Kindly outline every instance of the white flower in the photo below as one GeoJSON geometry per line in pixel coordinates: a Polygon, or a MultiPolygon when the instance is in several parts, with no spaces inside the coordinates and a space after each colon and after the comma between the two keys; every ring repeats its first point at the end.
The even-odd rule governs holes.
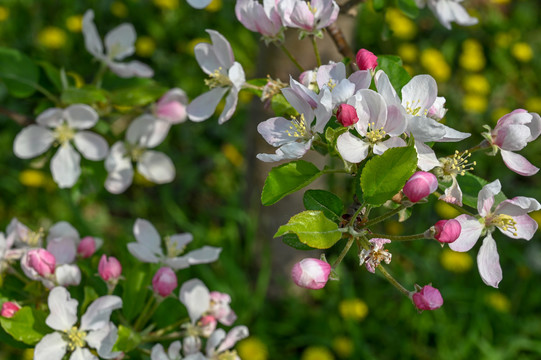
{"type": "Polygon", "coordinates": [[[134,120],[130,125],[126,133],[126,142],[116,142],[111,148],[111,150],[105,162],[105,166],[108,172],[108,176],[105,183],[105,188],[110,192],[116,194],[124,192],[132,182],[134,174],[132,161],[137,162],[137,171],[149,181],[159,184],[170,183],[174,178],[176,173],[174,165],[169,157],[163,153],[149,149],[153,148],[160,144],[164,139],[170,127],[169,123],[165,121],[157,120],[151,115],[142,115],[134,120]]]}
{"type": "Polygon", "coordinates": [[[182,358],[180,354],[181,346],[181,342],[178,340],[170,344],[170,345],[166,354],[165,350],[161,344],[157,344],[152,348],[151,355],[151,360],[182,360],[180,359],[187,360],[207,360],[203,355],[199,353],[195,354],[182,358]]]}
{"type": "Polygon", "coordinates": [[[132,24],[125,23],[120,25],[109,32],[105,37],[105,43],[106,53],[104,53],[103,44],[93,20],[94,14],[93,10],[87,10],[83,17],[82,26],[86,49],[96,58],[100,60],[106,64],[112,72],[121,77],[127,78],[135,76],[140,77],[153,77],[153,71],[150,67],[138,61],[133,61],[126,63],[116,62],[135,53],[135,44],[136,34],[132,24]]]}
{"type": "Polygon", "coordinates": [[[212,0],[187,0],[188,4],[193,7],[197,9],[202,9],[208,6],[212,0]]]}
{"type": "MultiPolygon", "coordinates": [[[[58,265],[66,264],[70,264],[75,261],[77,253],[77,247],[81,241],[79,233],[72,225],[65,221],[61,221],[56,223],[49,229],[47,239],[47,250],[54,255],[58,265]]],[[[96,249],[99,249],[103,243],[103,240],[99,238],[94,238],[96,249]]]]}
{"type": "Polygon", "coordinates": [[[86,346],[95,349],[100,358],[111,359],[117,357],[120,353],[112,353],[112,349],[118,337],[116,326],[110,322],[111,311],[122,307],[122,300],[116,296],[104,296],[97,299],[89,305],[78,327],[76,326],[78,301],[71,298],[69,293],[64,287],[55,287],[49,294],[48,303],[50,314],[46,320],[46,324],[56,331],[44,336],[36,346],[34,352],[34,360],[61,360],[67,352],[71,352],[70,360],[93,360],[98,359],[86,346]]]}
{"type": "Polygon", "coordinates": [[[224,109],[220,115],[218,121],[221,124],[230,119],[235,111],[238,99],[238,94],[242,86],[245,82],[245,74],[241,64],[235,61],[232,49],[225,37],[216,31],[212,30],[206,30],[209,34],[213,44],[203,43],[197,44],[194,49],[196,59],[204,72],[209,75],[210,79],[205,81],[211,90],[194,99],[187,107],[188,118],[193,121],[198,122],[205,120],[212,116],[218,104],[224,95],[228,92],[224,109]]]}
{"type": "Polygon", "coordinates": [[[438,19],[443,26],[450,30],[451,28],[451,22],[455,22],[460,25],[467,26],[478,24],[478,19],[471,17],[460,3],[464,0],[415,0],[419,8],[423,8],[427,2],[430,9],[438,19]]]}
{"type": "Polygon", "coordinates": [[[17,157],[25,159],[33,158],[44,153],[54,144],[58,145],[59,149],[53,157],[50,165],[53,178],[60,188],[70,188],[75,184],[81,174],[80,157],[71,144],[71,140],[83,156],[90,160],[96,161],[104,159],[108,151],[108,145],[104,138],[92,132],[84,130],[92,127],[98,122],[98,115],[94,109],[87,105],[82,104],[70,105],[65,109],[51,108],[40,114],[36,119],[37,125],[31,125],[23,129],[16,137],[14,143],[14,152],[17,157]]]}
{"type": "Polygon", "coordinates": [[[186,268],[192,265],[208,263],[216,261],[221,251],[221,248],[206,246],[188,253],[182,256],[178,256],[183,253],[186,245],[193,240],[193,236],[188,233],[171,235],[165,239],[167,254],[165,255],[161,247],[161,240],[160,236],[154,227],[149,221],[142,219],[137,219],[133,228],[134,235],[137,241],[128,244],[128,249],[130,253],[142,262],[153,263],[161,263],[176,270],[186,268]]]}

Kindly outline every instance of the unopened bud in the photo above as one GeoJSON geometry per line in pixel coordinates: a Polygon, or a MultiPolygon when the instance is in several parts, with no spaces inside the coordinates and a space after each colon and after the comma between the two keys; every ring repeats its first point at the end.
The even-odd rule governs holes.
{"type": "Polygon", "coordinates": [[[373,53],[365,49],[360,49],[362,50],[359,50],[356,56],[356,62],[360,70],[371,70],[375,69],[378,65],[377,58],[373,53]]]}
{"type": "Polygon", "coordinates": [[[344,126],[344,127],[348,127],[358,122],[359,120],[356,110],[352,105],[346,104],[342,104],[338,107],[337,112],[337,114],[336,114],[338,122],[344,126]]]}
{"type": "Polygon", "coordinates": [[[174,88],[169,91],[161,97],[159,101],[156,103],[155,114],[158,118],[165,120],[172,124],[176,124],[185,121],[187,113],[186,112],[186,105],[188,100],[184,91],[178,88],[174,88]]]}
{"type": "Polygon", "coordinates": [[[438,186],[438,182],[436,177],[434,174],[427,172],[419,171],[414,174],[409,179],[404,186],[403,192],[408,198],[411,202],[415,203],[419,201],[432,193],[437,190],[438,186]]]}
{"type": "Polygon", "coordinates": [[[208,337],[213,333],[216,328],[217,324],[217,320],[214,316],[210,315],[206,315],[202,317],[201,318],[198,323],[199,327],[201,328],[202,334],[204,337],[208,337]]]}
{"type": "Polygon", "coordinates": [[[178,285],[177,281],[177,277],[175,273],[171,268],[167,267],[163,267],[158,270],[153,278],[152,283],[154,292],[158,294],[163,297],[169,296],[172,292],[178,285]]]}
{"type": "Polygon", "coordinates": [[[81,256],[83,258],[87,258],[91,256],[95,253],[96,249],[96,242],[94,238],[90,236],[85,236],[79,243],[77,249],[77,254],[81,256]]]}
{"type": "Polygon", "coordinates": [[[438,241],[442,243],[452,243],[460,236],[462,228],[461,227],[460,222],[454,219],[448,220],[441,220],[437,222],[434,226],[435,230],[434,238],[438,241]]]}
{"type": "Polygon", "coordinates": [[[120,277],[122,271],[122,267],[119,261],[115,257],[111,257],[107,258],[106,255],[102,255],[98,267],[98,271],[101,278],[106,282],[115,281],[120,277]]]}
{"type": "Polygon", "coordinates": [[[56,260],[53,254],[46,250],[41,248],[39,249],[34,249],[29,251],[27,256],[28,260],[28,264],[30,268],[34,269],[39,275],[43,277],[47,277],[54,273],[56,265],[56,260]]]}
{"type": "Polygon", "coordinates": [[[0,311],[0,316],[7,318],[12,318],[15,314],[15,313],[19,311],[21,307],[15,303],[13,302],[7,301],[2,304],[2,307],[0,311]]]}
{"type": "Polygon", "coordinates": [[[443,304],[443,299],[438,289],[435,288],[429,285],[426,285],[421,289],[417,292],[413,294],[412,299],[415,306],[420,310],[434,310],[440,308],[443,304]]]}
{"type": "Polygon", "coordinates": [[[292,269],[291,276],[296,285],[310,289],[320,289],[324,287],[328,281],[331,270],[331,267],[328,263],[318,259],[312,258],[306,258],[295,264],[292,269]]]}

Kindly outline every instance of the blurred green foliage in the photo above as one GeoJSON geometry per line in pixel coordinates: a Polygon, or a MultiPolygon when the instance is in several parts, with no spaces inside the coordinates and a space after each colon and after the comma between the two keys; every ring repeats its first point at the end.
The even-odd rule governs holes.
{"type": "MultiPolygon", "coordinates": [[[[320,292],[296,289],[288,278],[271,273],[269,243],[272,237],[256,238],[257,214],[248,196],[247,151],[252,145],[246,142],[247,106],[241,106],[233,119],[219,127],[214,118],[202,123],[189,122],[173,127],[166,141],[157,148],[171,156],[178,173],[174,183],[164,186],[151,185],[140,178],[121,196],[108,194],[102,186],[106,175],[102,163],[84,163],[83,177],[73,189],[59,190],[52,181],[47,161],[18,160],[12,153],[13,138],[22,128],[2,113],[0,117],[0,173],[0,224],[7,225],[14,216],[33,228],[46,227],[62,219],[71,222],[82,234],[103,237],[103,253],[114,253],[124,265],[126,281],[118,290],[134,314],[145,304],[140,299],[128,296],[138,280],[156,270],[152,265],[140,264],[124,250],[126,243],[133,241],[132,226],[137,217],[149,219],[162,235],[184,232],[194,233],[194,248],[205,244],[224,247],[219,261],[209,266],[198,266],[180,272],[179,282],[199,276],[210,289],[230,293],[241,324],[249,326],[252,337],[239,344],[238,350],[245,360],[288,359],[537,359],[541,357],[541,291],[539,287],[541,248],[538,235],[529,243],[495,235],[505,276],[499,290],[485,286],[478,275],[473,254],[455,254],[434,243],[399,243],[389,246],[394,258],[388,269],[407,286],[431,283],[441,290],[446,305],[437,311],[420,313],[382,278],[365,272],[352,254],[338,270],[340,281],[330,283],[320,292]],[[268,289],[270,277],[276,289],[268,289]]],[[[449,111],[445,121],[451,126],[474,135],[459,150],[478,144],[484,122],[493,125],[500,116],[518,107],[541,112],[541,84],[537,76],[541,71],[540,3],[532,0],[512,1],[469,1],[480,25],[446,31],[426,8],[413,20],[393,8],[375,11],[371,0],[359,7],[356,47],[368,48],[377,54],[400,55],[410,74],[429,73],[438,80],[440,96],[446,96],[449,111]]],[[[159,85],[183,88],[192,99],[204,90],[204,76],[191,52],[195,43],[208,38],[205,28],[218,29],[231,42],[237,61],[243,64],[249,78],[255,71],[258,40],[235,20],[233,0],[214,1],[209,10],[195,11],[182,0],[69,1],[5,0],[0,4],[0,46],[15,48],[35,60],[47,62],[65,70],[72,81],[90,83],[99,66],[86,51],[78,23],[85,10],[93,7],[101,36],[123,21],[133,23],[138,35],[137,58],[153,67],[159,85]]],[[[539,177],[520,178],[503,166],[502,160],[475,153],[476,173],[490,180],[500,178],[505,194],[539,197],[539,177]]],[[[381,232],[414,235],[443,217],[454,217],[451,208],[431,200],[430,204],[414,207],[414,215],[405,224],[393,220],[382,225],[381,232]]],[[[0,107],[32,118],[49,105],[42,98],[16,99],[0,84],[0,107]]],[[[91,298],[90,287],[104,295],[106,286],[96,277],[97,257],[80,265],[90,280],[77,289],[81,298],[91,298]]],[[[169,325],[187,315],[178,301],[166,300],[153,318],[160,325],[169,325]]],[[[10,346],[5,334],[1,334],[0,359],[19,359],[29,354],[10,346]]],[[[541,165],[541,145],[539,139],[522,152],[533,164],[541,165]]],[[[344,183],[336,174],[328,179],[333,192],[340,194],[344,183]]],[[[453,153],[457,144],[436,144],[438,150],[453,153]]],[[[119,79],[110,76],[103,80],[111,89],[119,79]]],[[[335,249],[326,255],[332,261],[340,251],[335,249]]],[[[42,75],[42,86],[54,86],[42,75]]]]}

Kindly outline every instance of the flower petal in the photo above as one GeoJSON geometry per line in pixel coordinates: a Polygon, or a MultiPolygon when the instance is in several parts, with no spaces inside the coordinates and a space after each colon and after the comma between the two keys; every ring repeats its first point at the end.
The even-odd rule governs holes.
{"type": "Polygon", "coordinates": [[[235,90],[237,89],[231,89],[231,90],[227,96],[224,108],[218,119],[218,124],[222,124],[231,118],[235,112],[238,100],[238,91],[235,90]]]}
{"type": "Polygon", "coordinates": [[[300,158],[310,149],[312,140],[307,141],[309,142],[294,142],[286,143],[276,150],[275,154],[257,154],[257,158],[262,161],[267,162],[273,162],[288,159],[296,159],[300,158]]]}
{"type": "Polygon", "coordinates": [[[78,232],[71,224],[66,221],[59,221],[49,228],[48,233],[47,240],[60,237],[67,237],[78,240],[80,237],[78,232]]]}
{"type": "Polygon", "coordinates": [[[533,165],[525,158],[521,155],[513,152],[501,149],[502,158],[506,166],[511,170],[515,172],[520,175],[527,176],[531,176],[536,174],[540,170],[533,165]]]}
{"type": "Polygon", "coordinates": [[[197,9],[202,9],[209,5],[212,0],[187,0],[188,4],[193,7],[197,9]]]}
{"type": "Polygon", "coordinates": [[[293,128],[292,122],[282,117],[274,117],[262,122],[257,125],[257,130],[268,143],[274,147],[278,147],[284,144],[294,141],[294,138],[289,134],[293,132],[292,126],[293,128]]]}
{"type": "Polygon", "coordinates": [[[52,174],[54,180],[60,188],[70,188],[76,183],[81,173],[80,162],[80,156],[68,142],[60,147],[52,159],[50,166],[52,174]]]}
{"type": "Polygon", "coordinates": [[[455,218],[461,225],[461,232],[459,237],[453,242],[449,243],[449,247],[453,250],[459,252],[465,252],[470,250],[475,244],[481,235],[482,231],[484,227],[477,218],[467,215],[463,214],[455,218]]]}
{"type": "Polygon", "coordinates": [[[158,263],[163,255],[161,256],[151,249],[139,243],[132,242],[127,244],[128,249],[131,254],[135,257],[142,262],[149,263],[158,263]]]}
{"type": "Polygon", "coordinates": [[[208,339],[206,346],[206,351],[207,355],[212,355],[217,352],[216,348],[223,340],[226,336],[226,334],[225,330],[218,328],[220,329],[217,329],[212,333],[208,339]]]}
{"type": "Polygon", "coordinates": [[[67,350],[67,344],[60,333],[54,332],[44,336],[36,346],[34,350],[34,360],[62,360],[67,350]]]}
{"type": "Polygon", "coordinates": [[[105,162],[105,166],[108,172],[108,176],[105,183],[105,188],[110,192],[116,194],[124,192],[132,182],[133,176],[133,169],[131,161],[129,158],[125,157],[126,150],[124,145],[122,142],[118,142],[113,145],[109,154],[105,162]]]}
{"type": "Polygon", "coordinates": [[[186,259],[190,265],[194,265],[214,262],[217,260],[222,249],[220,248],[208,246],[203,246],[202,248],[192,251],[181,257],[186,259]]]}
{"type": "Polygon", "coordinates": [[[192,279],[185,282],[181,287],[179,297],[180,301],[186,306],[189,316],[193,324],[200,318],[202,314],[208,310],[210,305],[210,294],[207,288],[201,280],[197,279],[192,279]]]}
{"type": "Polygon", "coordinates": [[[65,264],[58,266],[55,270],[55,275],[56,281],[59,285],[64,286],[78,286],[81,281],[81,272],[78,266],[73,264],[65,264]]]}
{"type": "Polygon", "coordinates": [[[93,108],[88,105],[84,104],[76,104],[70,106],[64,110],[64,117],[71,128],[78,129],[87,129],[93,127],[97,122],[99,117],[97,113],[93,108]]]}
{"type": "Polygon", "coordinates": [[[501,185],[498,179],[484,186],[481,190],[478,195],[477,208],[480,215],[484,217],[488,215],[493,205],[494,201],[494,196],[501,191],[501,185]]]}
{"type": "Polygon", "coordinates": [[[56,263],[58,265],[71,263],[75,260],[77,251],[76,250],[77,247],[75,243],[75,239],[67,237],[56,237],[48,240],[47,250],[55,257],[56,263]]]}
{"type": "Polygon", "coordinates": [[[77,148],[83,155],[87,159],[96,161],[103,160],[107,156],[108,150],[108,145],[105,139],[101,136],[92,132],[86,131],[81,131],[74,135],[74,143],[77,148]]]}
{"type": "Polygon", "coordinates": [[[36,119],[36,123],[45,127],[55,128],[62,124],[64,120],[63,119],[63,109],[55,108],[49,108],[40,114],[36,119]]]}
{"type": "Polygon", "coordinates": [[[432,106],[436,99],[438,90],[436,81],[431,75],[416,75],[402,88],[402,103],[405,108],[414,111],[418,109],[417,114],[421,115],[432,106]]]}
{"type": "Polygon", "coordinates": [[[170,360],[170,359],[165,352],[164,347],[160,344],[155,344],[151,351],[151,360],[170,360]]]}
{"type": "Polygon", "coordinates": [[[213,51],[221,65],[224,70],[228,70],[231,66],[232,67],[235,61],[233,52],[231,46],[227,40],[223,35],[218,32],[214,30],[207,29],[206,31],[210,36],[212,43],[213,51]]]}
{"type": "Polygon", "coordinates": [[[72,299],[68,291],[63,287],[55,287],[50,291],[48,299],[48,306],[51,314],[46,319],[46,324],[53,329],[61,331],[68,331],[77,321],[77,312],[78,300],[72,299]]]}
{"type": "Polygon", "coordinates": [[[82,32],[84,37],[85,45],[86,49],[95,57],[100,59],[103,58],[103,45],[96,27],[94,23],[94,14],[93,10],[88,9],[85,13],[83,17],[82,24],[82,32]]]}
{"type": "Polygon", "coordinates": [[[348,132],[341,135],[337,138],[337,149],[344,160],[353,163],[358,163],[365,159],[368,154],[369,148],[369,144],[361,139],[348,132]]]}
{"type": "Polygon", "coordinates": [[[429,171],[435,167],[440,166],[440,164],[436,156],[434,151],[428,146],[421,142],[415,141],[415,148],[417,153],[418,161],[418,167],[423,171],[429,171]]]}
{"type": "Polygon", "coordinates": [[[220,345],[217,350],[218,353],[229,349],[235,345],[239,341],[249,336],[249,332],[246,326],[240,325],[242,326],[237,326],[231,329],[223,341],[220,345]]]}
{"type": "Polygon", "coordinates": [[[86,331],[89,330],[98,330],[108,325],[112,311],[122,307],[122,300],[120,297],[112,295],[106,295],[94,300],[88,307],[84,315],[82,316],[80,330],[86,331]]]}
{"type": "Polygon", "coordinates": [[[502,233],[511,238],[520,239],[531,240],[535,234],[538,228],[538,223],[528,215],[523,215],[521,216],[514,216],[513,219],[515,223],[516,230],[512,229],[505,231],[499,227],[498,228],[502,233]]]}
{"type": "Polygon", "coordinates": [[[207,92],[202,94],[197,97],[188,105],[187,109],[187,113],[190,120],[196,122],[200,122],[205,120],[211,117],[214,113],[218,104],[229,88],[225,87],[217,87],[207,92]]]}
{"type": "Polygon", "coordinates": [[[125,23],[116,27],[106,34],[105,39],[105,47],[107,51],[107,56],[116,60],[121,60],[126,57],[134,54],[135,50],[135,46],[136,34],[135,30],[132,24],[125,23]]]}
{"type": "Polygon", "coordinates": [[[113,347],[116,342],[118,338],[118,330],[114,324],[108,321],[104,326],[97,330],[89,332],[85,340],[89,346],[97,350],[98,355],[104,359],[118,359],[122,352],[112,352],[113,347]]]}
{"type": "Polygon", "coordinates": [[[496,244],[490,233],[485,238],[477,256],[477,260],[479,272],[484,283],[490,286],[497,288],[499,283],[503,279],[502,270],[499,261],[499,253],[498,255],[496,244]]]}
{"type": "Polygon", "coordinates": [[[518,196],[511,199],[505,200],[500,203],[496,208],[494,212],[496,214],[504,214],[509,215],[514,217],[524,215],[530,212],[540,210],[541,208],[541,204],[534,198],[518,196]]]}
{"type": "Polygon", "coordinates": [[[133,60],[133,61],[121,63],[118,62],[108,61],[107,64],[111,71],[120,77],[125,78],[135,77],[146,78],[151,78],[154,74],[153,69],[147,65],[137,60],[133,60]]]}
{"type": "Polygon", "coordinates": [[[52,131],[39,125],[29,125],[20,132],[19,132],[15,138],[13,148],[14,154],[21,159],[27,159],[35,157],[42,154],[50,148],[55,139],[52,131]]]}
{"type": "Polygon", "coordinates": [[[72,353],[69,359],[70,360],[99,360],[98,357],[94,356],[88,349],[84,348],[76,347],[74,351],[72,353]]]}
{"type": "Polygon", "coordinates": [[[126,137],[127,141],[145,148],[152,148],[157,146],[164,140],[168,133],[170,126],[167,122],[156,119],[151,115],[145,114],[136,118],[130,125],[126,133],[126,137]]]}
{"type": "Polygon", "coordinates": [[[176,172],[174,165],[168,156],[160,152],[149,150],[142,154],[137,164],[137,171],[141,174],[148,180],[158,184],[170,183],[175,178],[176,172]]]}
{"type": "Polygon", "coordinates": [[[134,224],[133,231],[135,237],[137,242],[145,246],[156,254],[163,255],[161,248],[161,238],[159,234],[153,225],[147,220],[138,218],[134,224]]]}

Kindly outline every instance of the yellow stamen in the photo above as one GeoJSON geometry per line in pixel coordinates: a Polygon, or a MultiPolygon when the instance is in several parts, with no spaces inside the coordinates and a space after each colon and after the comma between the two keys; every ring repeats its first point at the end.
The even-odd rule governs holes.
{"type": "Polygon", "coordinates": [[[454,155],[450,158],[439,159],[442,163],[442,168],[445,175],[449,175],[453,176],[460,175],[464,176],[466,172],[474,170],[474,166],[476,165],[476,161],[470,164],[468,158],[471,157],[471,153],[467,150],[462,153],[460,153],[456,150],[454,155]]]}
{"type": "Polygon", "coordinates": [[[512,232],[514,236],[518,236],[517,234],[516,221],[509,215],[503,214],[499,214],[491,217],[486,220],[489,220],[485,223],[489,226],[494,226],[498,227],[502,230],[504,231],[508,231],[512,232]]]}
{"type": "Polygon", "coordinates": [[[176,242],[171,240],[171,239],[168,235],[165,239],[166,248],[168,257],[172,258],[176,257],[182,253],[183,253],[185,246],[179,249],[176,245],[176,242]]]}
{"type": "Polygon", "coordinates": [[[81,348],[85,346],[86,344],[85,339],[87,335],[87,333],[83,331],[79,331],[77,327],[73,326],[70,330],[66,331],[64,338],[68,344],[67,345],[67,350],[69,351],[73,351],[77,348],[81,348]]]}
{"type": "Polygon", "coordinates": [[[317,8],[313,7],[312,6],[310,1],[307,2],[308,8],[310,11],[311,12],[315,15],[317,11],[317,8]]]}
{"type": "Polygon", "coordinates": [[[205,79],[205,84],[211,89],[215,88],[216,87],[229,87],[233,85],[233,84],[227,75],[223,71],[223,67],[218,67],[220,68],[216,69],[213,73],[209,74],[209,79],[205,79]]]}
{"type": "Polygon", "coordinates": [[[309,137],[308,127],[303,113],[302,113],[298,119],[296,119],[292,117],[291,123],[292,125],[288,128],[292,131],[286,130],[287,135],[291,137],[300,138],[305,138],[309,137]]]}
{"type": "Polygon", "coordinates": [[[68,142],[74,138],[75,132],[67,123],[62,123],[61,125],[57,127],[54,131],[54,136],[58,143],[62,145],[68,142]]]}
{"type": "Polygon", "coordinates": [[[374,130],[368,130],[365,137],[373,144],[374,144],[380,141],[385,138],[386,134],[383,127],[382,127],[378,129],[374,129],[375,125],[375,123],[373,122],[369,124],[369,129],[371,128],[374,130]]]}
{"type": "Polygon", "coordinates": [[[407,100],[405,109],[408,114],[416,116],[426,116],[428,113],[428,109],[423,109],[425,110],[421,111],[422,107],[419,105],[421,101],[420,100],[416,100],[412,102],[411,103],[407,100]]]}

